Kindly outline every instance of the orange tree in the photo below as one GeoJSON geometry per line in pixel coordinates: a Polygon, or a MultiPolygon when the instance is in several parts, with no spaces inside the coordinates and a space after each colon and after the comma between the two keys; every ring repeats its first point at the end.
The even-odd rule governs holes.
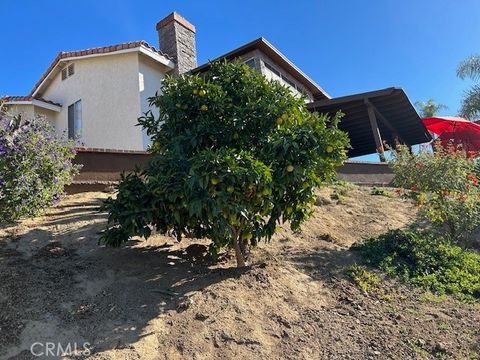
{"type": "Polygon", "coordinates": [[[155,156],[145,169],[124,176],[119,184],[117,198],[106,200],[103,207],[109,214],[109,224],[99,239],[104,244],[118,246],[133,236],[149,237],[153,228],[162,233],[170,233],[181,239],[183,235],[211,239],[210,252],[214,257],[222,247],[229,246],[234,249],[238,266],[244,266],[246,250],[261,239],[270,240],[279,223],[289,221],[293,229],[298,229],[309,214],[315,187],[334,178],[335,169],[346,157],[347,136],[337,128],[339,115],[331,119],[308,111],[303,98],[293,96],[288,89],[277,82],[270,82],[257,72],[239,63],[214,63],[206,73],[165,79],[161,93],[150,99],[151,105],[158,107],[160,116],[155,116],[150,111],[138,121],[152,139],[151,151],[155,156]]]}
{"type": "Polygon", "coordinates": [[[461,149],[454,146],[445,149],[439,144],[435,144],[435,152],[422,152],[414,155],[406,146],[398,146],[392,153],[393,157],[389,164],[395,174],[395,183],[399,186],[411,190],[414,198],[417,202],[420,216],[429,221],[433,226],[433,230],[443,233],[447,229],[447,239],[456,240],[469,234],[480,226],[480,188],[477,176],[478,169],[476,159],[461,149]]]}

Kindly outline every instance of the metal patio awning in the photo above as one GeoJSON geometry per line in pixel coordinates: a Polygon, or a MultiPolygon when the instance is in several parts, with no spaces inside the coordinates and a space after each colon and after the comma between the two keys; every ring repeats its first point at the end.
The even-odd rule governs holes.
{"type": "Polygon", "coordinates": [[[339,126],[344,131],[348,133],[352,148],[349,152],[349,157],[355,157],[375,153],[383,149],[383,141],[392,146],[399,142],[411,146],[417,144],[428,142],[432,139],[419,116],[402,88],[391,88],[317,101],[307,104],[310,110],[325,114],[333,115],[339,111],[345,114],[339,126]]]}

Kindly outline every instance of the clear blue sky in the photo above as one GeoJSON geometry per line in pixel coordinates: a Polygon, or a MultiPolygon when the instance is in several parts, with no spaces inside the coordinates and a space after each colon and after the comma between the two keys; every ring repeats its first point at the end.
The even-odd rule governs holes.
{"type": "Polygon", "coordinates": [[[0,0],[2,8],[2,49],[0,59],[0,95],[26,95],[60,50],[74,50],[135,40],[145,40],[157,47],[158,41],[154,24],[172,11],[177,11],[197,27],[197,47],[199,64],[261,36],[265,37],[327,91],[332,97],[393,86],[404,88],[412,101],[432,98],[450,107],[443,114],[456,114],[463,90],[468,86],[468,82],[457,79],[455,73],[457,64],[464,58],[480,51],[480,0],[474,0],[347,0],[290,1],[282,0],[268,1],[248,0],[238,1],[182,0],[129,1],[125,0],[40,1],[26,0],[21,2],[0,0]]]}

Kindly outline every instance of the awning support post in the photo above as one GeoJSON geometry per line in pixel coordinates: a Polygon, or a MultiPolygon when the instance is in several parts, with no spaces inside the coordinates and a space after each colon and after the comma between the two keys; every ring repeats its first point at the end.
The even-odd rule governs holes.
{"type": "Polygon", "coordinates": [[[381,162],[386,162],[386,158],[384,152],[384,147],[377,121],[375,114],[375,110],[371,103],[366,98],[365,100],[365,104],[367,107],[369,119],[378,154],[381,162]]]}

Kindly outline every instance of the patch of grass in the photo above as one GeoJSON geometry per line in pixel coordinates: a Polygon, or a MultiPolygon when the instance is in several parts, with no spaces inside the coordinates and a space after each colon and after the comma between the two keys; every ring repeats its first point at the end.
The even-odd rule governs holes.
{"type": "Polygon", "coordinates": [[[476,360],[480,359],[480,354],[478,352],[472,351],[470,352],[469,353],[467,359],[472,360],[476,360]]]}
{"type": "Polygon", "coordinates": [[[412,348],[418,356],[422,359],[427,359],[430,355],[430,353],[424,348],[422,344],[413,342],[411,345],[412,348]]]}
{"type": "Polygon", "coordinates": [[[348,192],[354,189],[355,189],[356,185],[350,182],[342,180],[337,180],[339,181],[335,181],[332,186],[333,189],[336,190],[347,193],[348,192]]]}
{"type": "Polygon", "coordinates": [[[335,200],[341,203],[344,198],[348,196],[349,192],[353,190],[355,187],[355,185],[349,182],[340,180],[341,181],[337,181],[330,187],[334,190],[330,196],[331,200],[335,200]]]}
{"type": "Polygon", "coordinates": [[[371,188],[370,195],[379,196],[384,196],[389,198],[393,197],[393,193],[390,191],[384,188],[380,187],[375,187],[375,186],[371,188]]]}
{"type": "Polygon", "coordinates": [[[376,292],[381,281],[380,277],[376,274],[368,270],[365,266],[354,264],[347,269],[347,273],[358,286],[367,293],[372,292],[376,292]]]}
{"type": "Polygon", "coordinates": [[[449,329],[449,325],[444,321],[440,321],[438,324],[438,329],[442,331],[445,331],[449,329]]]}
{"type": "Polygon", "coordinates": [[[380,300],[391,302],[394,299],[394,295],[386,293],[384,289],[380,285],[382,280],[379,275],[369,270],[363,265],[354,264],[347,269],[347,273],[356,285],[360,287],[366,293],[374,295],[380,300]]]}
{"type": "Polygon", "coordinates": [[[336,191],[335,191],[330,194],[330,199],[333,200],[340,202],[344,199],[344,196],[339,193],[336,191]]]}
{"type": "Polygon", "coordinates": [[[425,293],[421,295],[418,299],[420,302],[424,302],[441,303],[448,300],[450,298],[446,295],[440,295],[429,292],[425,292],[425,293]]]}
{"type": "Polygon", "coordinates": [[[323,233],[318,237],[319,239],[327,242],[334,243],[338,242],[338,240],[330,233],[323,233]]]}
{"type": "Polygon", "coordinates": [[[434,348],[432,351],[432,355],[437,359],[446,359],[451,358],[450,354],[444,349],[440,348],[434,348]]]}
{"type": "Polygon", "coordinates": [[[361,252],[366,265],[378,268],[390,275],[399,277],[403,281],[416,285],[440,295],[446,294],[451,295],[461,300],[472,301],[480,298],[480,254],[472,251],[465,250],[442,239],[433,237],[426,232],[394,230],[375,238],[368,239],[354,247],[361,252]]]}

